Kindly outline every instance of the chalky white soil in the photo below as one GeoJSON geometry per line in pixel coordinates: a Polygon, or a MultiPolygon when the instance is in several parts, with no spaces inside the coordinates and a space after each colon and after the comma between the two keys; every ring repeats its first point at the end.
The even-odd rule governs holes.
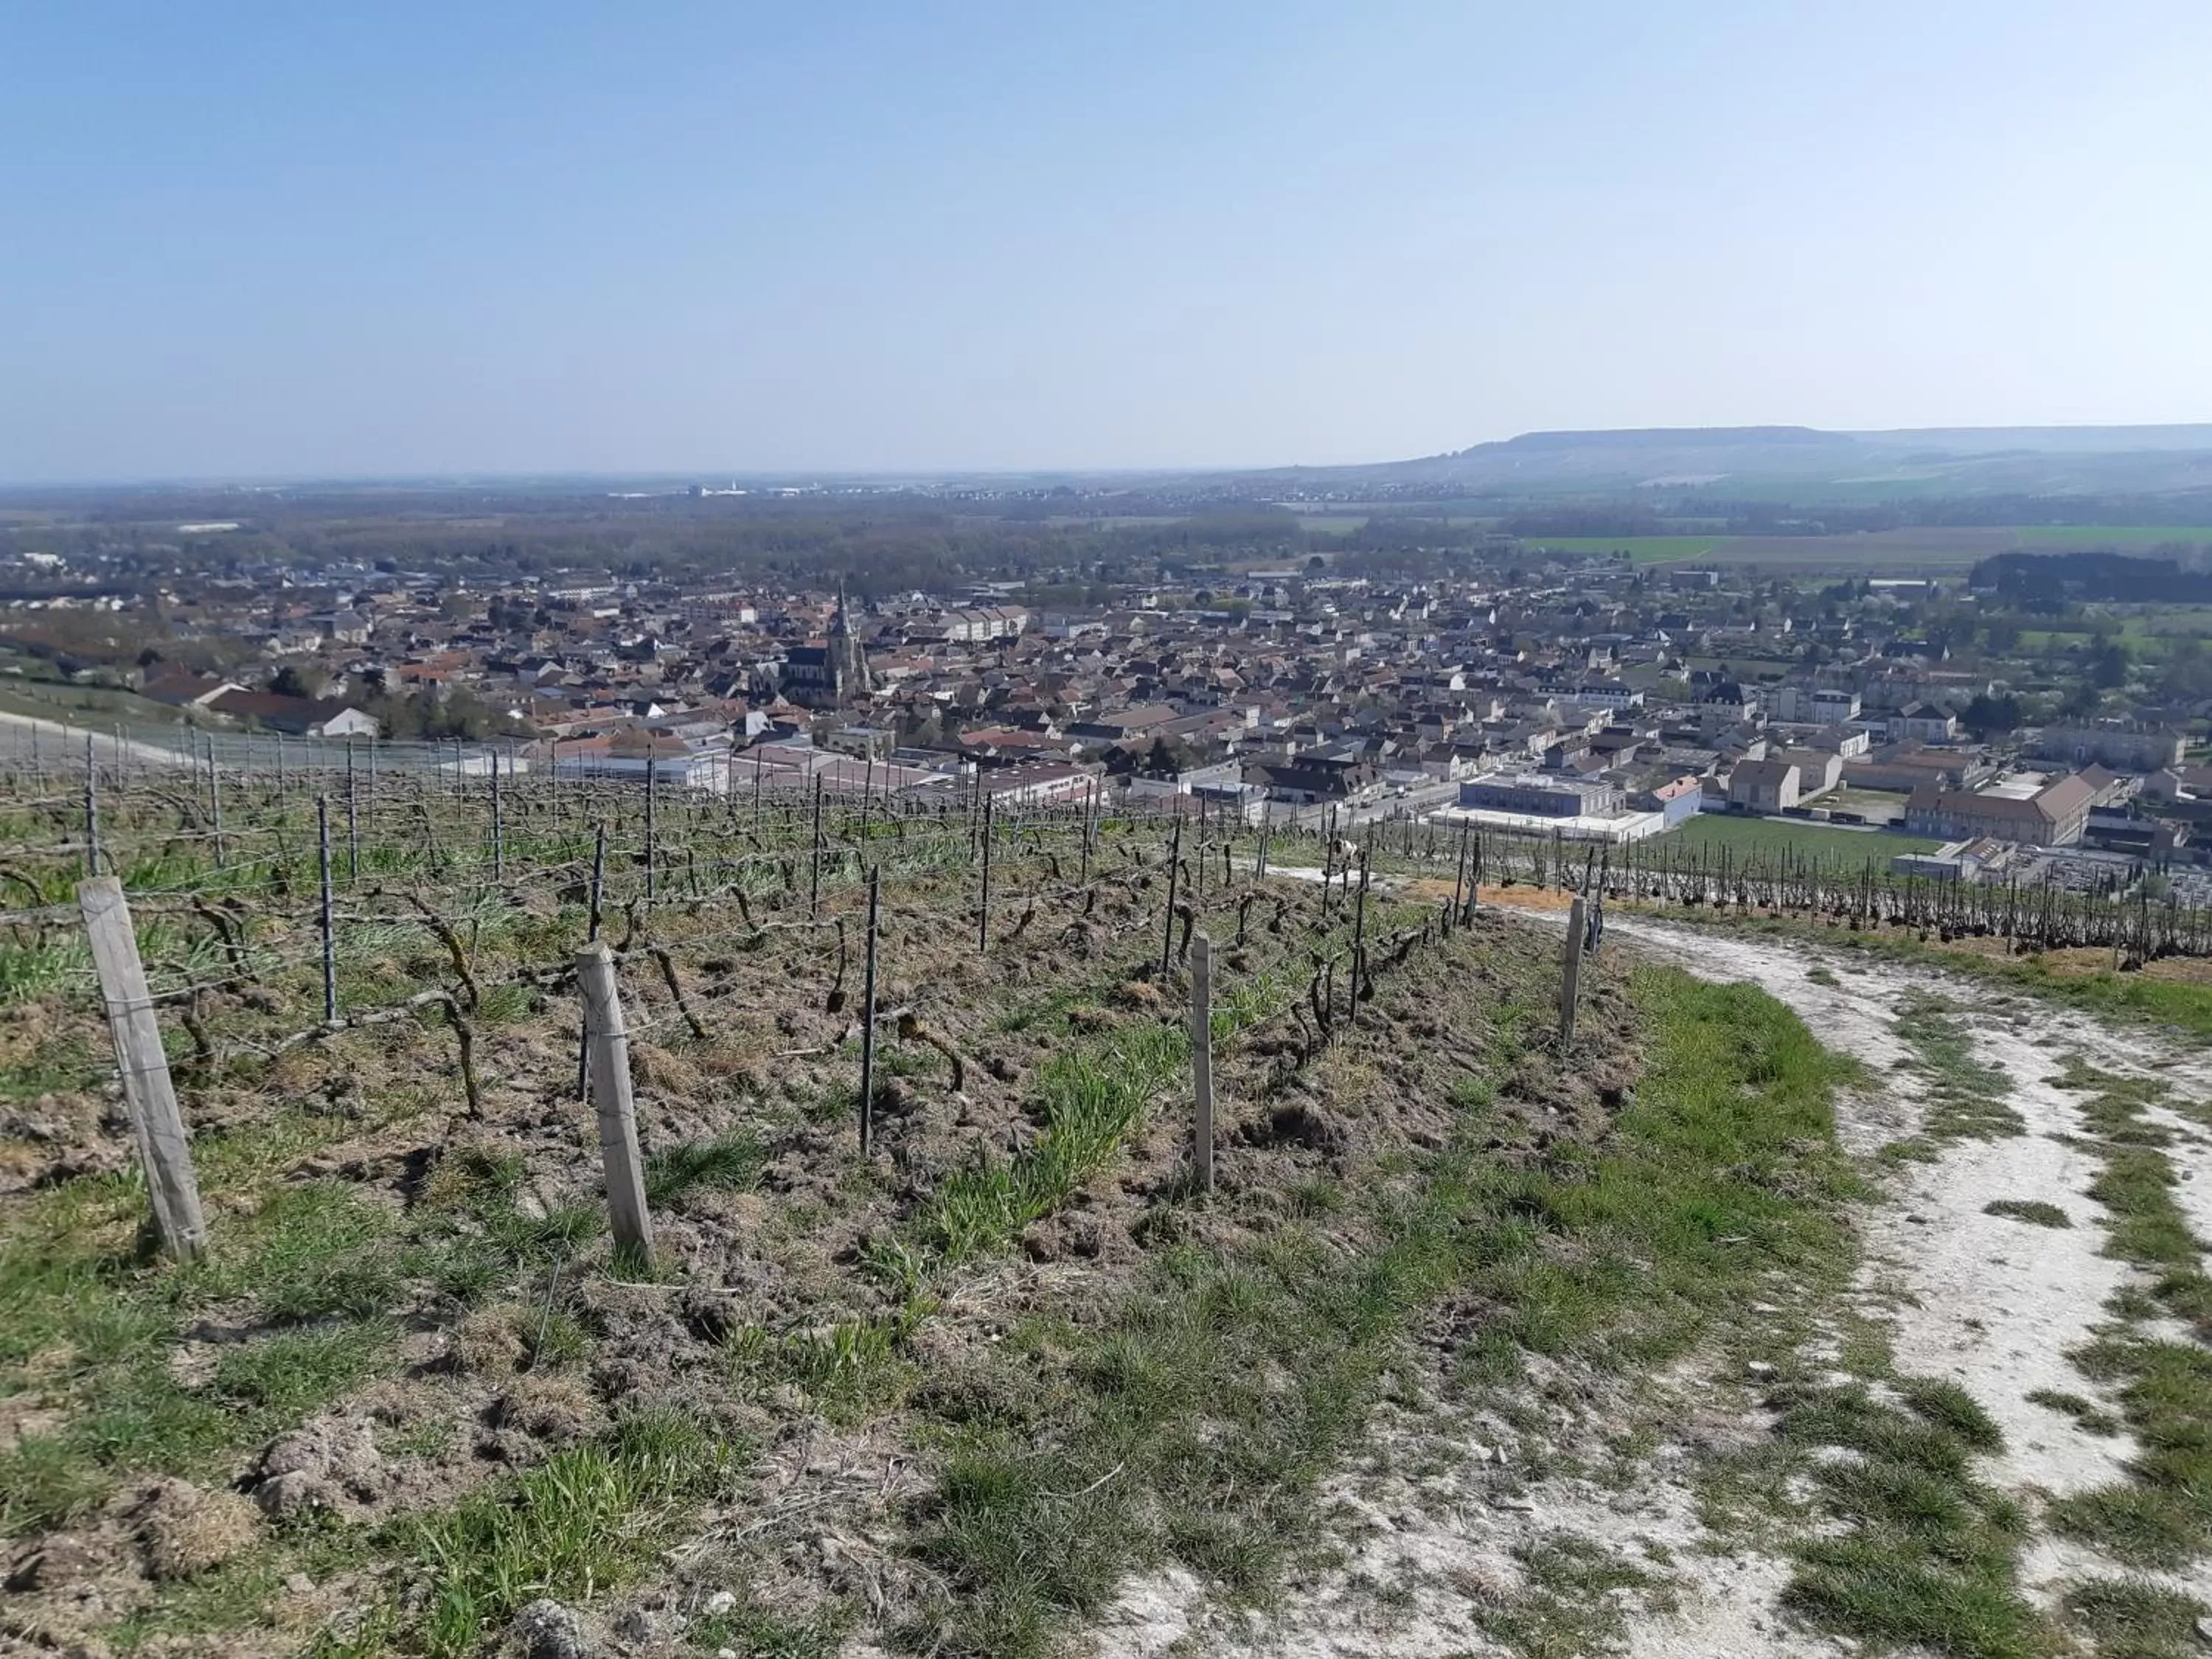
{"type": "MultiPolygon", "coordinates": [[[[1829,952],[1790,941],[1613,917],[1607,938],[1717,981],[1750,981],[1793,1007],[1825,1043],[1863,1062],[1871,1081],[1838,1101],[1838,1136],[1860,1158],[1916,1131],[1923,1104],[1893,1023],[1901,1006],[1929,993],[1959,1006],[1979,1060],[2002,1068],[2022,1134],[1948,1145],[1934,1163],[1905,1163],[1881,1176],[1889,1195],[1860,1217],[1865,1254],[1856,1310],[1886,1323],[1899,1370],[1954,1377],[1996,1419],[2007,1445],[1981,1472],[2031,1503],[2119,1479],[2132,1447],[2127,1437],[2095,1437],[2027,1396],[2045,1389],[2112,1402],[2067,1361],[2133,1271],[2103,1255],[2104,1212],[2087,1194],[2098,1163],[2074,1145],[2083,1097],[2053,1082],[2069,1052],[2118,1073],[2158,1077],[2185,1097],[2212,1098],[2212,1062],[2156,1040],[1926,969],[1829,952]],[[2067,1212],[2071,1228],[2048,1229],[1984,1212],[1996,1199],[2042,1200],[2067,1212]],[[1833,984],[1807,977],[1825,965],[1833,984]]],[[[1680,1405],[1665,1440],[1626,1482],[1554,1478],[1522,1482],[1493,1449],[1512,1437],[1502,1426],[1433,1411],[1384,1413],[1364,1458],[1322,1493],[1336,1559],[1288,1589],[1265,1615],[1224,1609],[1188,1574],[1161,1574],[1131,1583],[1096,1633],[1103,1659],[1179,1655],[1327,1655],[1354,1659],[1505,1653],[1477,1624],[1478,1613],[1510,1600],[1524,1577],[1514,1552],[1551,1534],[1583,1538],[1663,1580],[1668,1594],[1623,1590],[1623,1648],[1632,1659],[1811,1659],[1857,1650],[1797,1626],[1780,1607],[1787,1563],[1705,1532],[1696,1515],[1690,1476],[1698,1450],[1757,1437],[1764,1424],[1717,1415],[1694,1372],[1664,1382],[1680,1405]]],[[[2160,1107],[2151,1115],[2176,1132],[2177,1198],[2202,1237],[2212,1239],[2212,1140],[2184,1116],[2160,1107]]],[[[2077,1547],[2038,1542],[2022,1565],[2029,1593],[2049,1602],[2071,1577],[2112,1568],[2077,1547]]],[[[1584,1420],[1558,1425],[1558,1443],[1586,1453],[1603,1439],[1606,1406],[1599,1401],[1584,1420]]],[[[2212,1600],[2203,1573],[2176,1584],[2212,1600]]]]}

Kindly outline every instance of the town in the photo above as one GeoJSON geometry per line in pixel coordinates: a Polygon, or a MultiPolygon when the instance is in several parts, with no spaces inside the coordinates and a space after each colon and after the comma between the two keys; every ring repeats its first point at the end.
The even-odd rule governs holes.
{"type": "MultiPolygon", "coordinates": [[[[574,566],[507,579],[398,561],[216,562],[229,522],[180,526],[202,556],[141,542],[125,562],[93,543],[65,556],[19,531],[0,635],[17,748],[40,743],[41,698],[97,692],[93,729],[127,725],[150,743],[229,742],[245,762],[278,765],[283,740],[380,749],[428,764],[748,794],[821,787],[925,801],[975,795],[1009,806],[1084,801],[1245,823],[1343,826],[1400,817],[1616,845],[1663,836],[1785,849],[1924,877],[2204,897],[2212,854],[2212,771],[2187,760],[2212,698],[2190,611],[2022,590],[2053,562],[2004,558],[1937,576],[1808,577],[1758,565],[1657,563],[1486,532],[1448,547],[1283,554],[1263,543],[1122,560],[1121,581],[1085,581],[1079,568],[897,592],[877,572],[865,600],[836,582],[574,566]]],[[[2196,580],[2174,562],[2083,553],[2091,581],[2130,594],[2125,578],[2196,580]]]]}

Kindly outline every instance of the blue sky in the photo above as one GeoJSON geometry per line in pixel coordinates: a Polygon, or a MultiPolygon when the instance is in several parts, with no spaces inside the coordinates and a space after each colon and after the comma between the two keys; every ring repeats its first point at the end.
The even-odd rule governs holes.
{"type": "Polygon", "coordinates": [[[1351,461],[1428,453],[1535,428],[1789,422],[1839,426],[2212,420],[2212,6],[2197,0],[1477,3],[577,5],[16,3],[0,22],[0,480],[558,471],[1014,468],[1351,461]]]}

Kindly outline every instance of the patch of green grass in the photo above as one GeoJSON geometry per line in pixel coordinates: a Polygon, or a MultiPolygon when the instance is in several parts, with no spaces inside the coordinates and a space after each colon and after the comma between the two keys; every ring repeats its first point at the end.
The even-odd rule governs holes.
{"type": "MultiPolygon", "coordinates": [[[[285,1172],[319,1131],[303,1118],[286,1117],[244,1135],[205,1136],[195,1147],[213,1225],[209,1251],[183,1264],[151,1251],[142,1233],[144,1188],[135,1171],[71,1182],[38,1194],[9,1213],[0,1243],[0,1395],[36,1391],[60,1408],[59,1424],[0,1450],[0,1536],[10,1537],[80,1520],[124,1480],[155,1472],[207,1481],[225,1478],[244,1450],[294,1426],[389,1365],[399,1315],[424,1281],[471,1299],[563,1260],[603,1224],[594,1206],[532,1218],[518,1208],[519,1163],[457,1152],[412,1217],[377,1205],[349,1182],[286,1179],[285,1172]],[[184,1367],[173,1363],[202,1319],[216,1326],[184,1367]]],[[[533,1363],[553,1364],[580,1351],[585,1340],[573,1316],[557,1307],[532,1326],[533,1363]]]]}
{"type": "Polygon", "coordinates": [[[2105,1437],[2117,1434],[2122,1427],[2118,1419],[2097,1407],[2094,1402],[2080,1395],[2059,1390],[2037,1389],[2024,1396],[2028,1401],[2070,1417],[2083,1431],[2105,1437]]]}
{"type": "Polygon", "coordinates": [[[1929,1106],[1923,1134],[1936,1142],[1969,1138],[1990,1139],[2019,1134],[2025,1129],[2023,1118],[2006,1103],[2008,1079],[2002,1069],[1976,1060],[1968,1029],[1954,1015],[1954,1006],[1938,998],[1923,995],[1909,1001],[1895,1019],[1896,1033],[1911,1052],[1907,1066],[1927,1081],[1929,1106]]]}
{"type": "Polygon", "coordinates": [[[2067,1589],[2062,1603],[2070,1622],[2094,1640],[2100,1659],[2179,1659],[2203,1651],[2195,1626],[2209,1609],[2195,1598],[2143,1577],[2088,1579],[2067,1589]]]}
{"type": "Polygon", "coordinates": [[[700,1141],[687,1143],[653,1152],[645,1159],[645,1182],[648,1206],[658,1211],[693,1188],[744,1189],[753,1185],[767,1159],[767,1150],[756,1133],[742,1127],[700,1141]]]}
{"type": "Polygon", "coordinates": [[[1834,988],[1840,985],[1840,981],[1833,972],[1824,965],[1817,965],[1807,971],[1806,977],[1808,981],[1827,988],[1834,988]]]}
{"type": "Polygon", "coordinates": [[[915,1329],[933,1306],[925,1299],[915,1299],[890,1318],[848,1320],[775,1337],[755,1326],[735,1334],[728,1344],[729,1362],[736,1373],[761,1389],[787,1383],[797,1386],[834,1422],[852,1423],[902,1401],[916,1370],[901,1351],[915,1329]]]}
{"type": "MultiPolygon", "coordinates": [[[[135,1175],[76,1182],[40,1194],[15,1217],[0,1249],[0,1394],[36,1389],[64,1406],[64,1419],[52,1432],[23,1437],[0,1458],[0,1536],[68,1522],[94,1505],[118,1477],[153,1471],[204,1478],[238,1450],[289,1426],[376,1370],[389,1351],[399,1281],[392,1264],[392,1219],[335,1182],[277,1186],[249,1214],[228,1213],[203,1257],[182,1265],[149,1251],[138,1232],[143,1188],[135,1175]],[[195,1316],[218,1312],[235,1339],[213,1346],[211,1375],[189,1382],[169,1362],[185,1327],[195,1316]]],[[[225,1158],[213,1146],[204,1164],[221,1176],[225,1158]]]]}
{"type": "Polygon", "coordinates": [[[2174,1170],[2162,1147],[2169,1137],[2142,1113],[2164,1092],[2156,1083],[2102,1073],[2076,1060],[2062,1074],[2062,1085],[2087,1092],[2082,1119],[2100,1137],[2095,1147],[2105,1166],[2090,1190],[2112,1214],[2106,1251],[2157,1275],[2148,1297],[2131,1286],[2110,1302],[2121,1323],[2071,1357],[2084,1374],[2112,1388],[2123,1419],[2138,1442],[2126,1481],[2061,1498],[2049,1510],[2049,1523],[2059,1533],[2094,1543],[2126,1565],[2177,1570],[2212,1553],[2212,1353],[2198,1344],[2151,1335],[2143,1327],[2160,1311],[2189,1320],[2201,1336],[2212,1330],[2212,1283],[2203,1271],[2201,1249],[2173,1196],[2174,1170]]]}
{"type": "Polygon", "coordinates": [[[2044,1200],[2007,1199],[1993,1200],[1984,1206],[1984,1213],[2015,1219],[2034,1225],[2052,1229],[2067,1229],[2073,1225],[2070,1218],[2063,1209],[2044,1200]]]}
{"type": "Polygon", "coordinates": [[[1893,1386],[1909,1409],[1924,1422],[1947,1431],[1969,1449],[1978,1453],[1993,1453],[2002,1449],[2002,1434],[1996,1423],[1967,1390],[1952,1379],[1920,1376],[1900,1378],[1893,1386]]]}
{"type": "Polygon", "coordinates": [[[697,1421],[679,1413],[657,1409],[625,1415],[602,1440],[556,1453],[546,1462],[469,1498],[450,1511],[398,1522],[382,1540],[414,1565],[420,1599],[403,1598],[401,1624],[428,1659],[458,1659],[477,1653],[487,1634],[503,1626],[525,1603],[542,1596],[577,1603],[605,1593],[651,1565],[694,1504],[726,1490],[742,1453],[697,1421]]]}
{"type": "Polygon", "coordinates": [[[1889,859],[1902,854],[1934,851],[1939,844],[1931,839],[1877,830],[1832,826],[1809,820],[1715,813],[1694,815],[1681,826],[1646,844],[1678,857],[1707,852],[1717,877],[1721,854],[1725,849],[1735,867],[1749,871],[1756,860],[1771,870],[1783,852],[1796,859],[1820,859],[1838,869],[1856,872],[1870,859],[1880,873],[1887,871],[1889,859]]]}
{"type": "Polygon", "coordinates": [[[1588,1540],[1565,1533],[1554,1533],[1535,1541],[1515,1547],[1512,1553],[1522,1570],[1524,1589],[1497,1606],[1476,1606],[1473,1620],[1486,1634],[1528,1659],[1571,1659],[1613,1649],[1624,1629],[1628,1606],[1620,1591],[1644,1591],[1646,1606],[1656,1612],[1672,1606],[1662,1580],[1588,1540]]]}
{"type": "Polygon", "coordinates": [[[2054,1530],[2097,1544],[2127,1565],[2159,1569],[2178,1568],[2212,1550],[2212,1354],[2192,1344],[2130,1334],[2103,1338],[2075,1358],[2087,1375],[2117,1385],[2121,1414],[2139,1441],[2129,1481],[2065,1497],[2051,1505],[2051,1520],[2054,1530]]]}
{"type": "MultiPolygon", "coordinates": [[[[1026,1148],[1003,1162],[986,1157],[948,1176],[921,1208],[907,1231],[911,1242],[940,1263],[956,1263],[1007,1245],[1029,1224],[1051,1212],[1112,1153],[1141,1116],[1152,1097],[1182,1075],[1190,1061],[1189,1034],[1184,1021],[1127,1024],[1087,1044],[1062,1051],[1042,1068],[1037,1084],[1043,1130],[1026,1148]]],[[[1240,983],[1216,1005],[1212,1025],[1217,1042],[1273,1012],[1297,990],[1285,970],[1258,975],[1240,983]]],[[[1401,919],[1395,907],[1377,907],[1370,925],[1385,927],[1401,919]]]]}
{"type": "Polygon", "coordinates": [[[687,1628],[684,1637],[691,1651],[711,1655],[731,1650],[744,1659],[836,1659],[842,1649],[845,1633],[852,1620],[850,1612],[838,1606],[823,1606],[801,1620],[782,1617],[748,1597],[729,1613],[696,1616],[687,1628]]]}
{"type": "Polygon", "coordinates": [[[2212,983],[2161,978],[2141,972],[2061,972],[2037,957],[1999,957],[1920,941],[1909,933],[1893,931],[1850,932],[1799,918],[1744,917],[1705,906],[1652,907],[1671,921],[1735,929],[1815,941],[1839,950],[1917,963],[2031,995],[2051,1003],[2154,1028],[2168,1036],[2179,1034],[2199,1044],[2212,1043],[2212,983]]]}
{"type": "Polygon", "coordinates": [[[1472,1296],[1492,1310],[1461,1370],[1504,1375],[1526,1346],[1627,1367],[1680,1353],[1777,1271],[1839,1286],[1850,1273],[1842,1200],[1857,1188],[1833,1145],[1828,1092],[1841,1067],[1783,1006],[1749,986],[1709,987],[1671,969],[1644,969],[1635,980],[1650,1068],[1599,1149],[1556,1148],[1544,1163],[1516,1168],[1458,1143],[1382,1189],[1348,1190],[1340,1209],[1365,1243],[1351,1251],[1293,1222],[1228,1252],[1178,1247],[1161,1252],[1141,1292],[1097,1322],[1032,1322],[959,1376],[933,1380],[927,1402],[947,1439],[945,1475],[915,1517],[918,1551],[951,1592],[912,1638],[945,1654],[1036,1655],[1048,1649],[1060,1620],[1100,1607],[1127,1571],[1171,1558],[1237,1597],[1258,1595],[1313,1525],[1312,1488],[1356,1437],[1416,1318],[1449,1290],[1472,1296]]]}
{"type": "Polygon", "coordinates": [[[1909,1377],[1894,1385],[1905,1405],[1885,1404],[1862,1384],[1818,1393],[1790,1407],[1777,1427],[1781,1442],[1802,1449],[1832,1449],[1808,1468],[1830,1518],[1843,1529],[1800,1540],[1791,1547],[1799,1568],[1786,1595],[1790,1605],[1822,1628],[1886,1645],[1918,1645],[1962,1659],[2030,1659],[2050,1651],[2047,1630],[2019,1588],[2016,1561],[2028,1529],[2025,1514],[2014,1501],[1972,1478],[1972,1455],[1997,1449],[2002,1439],[1985,1412],[1954,1382],[1909,1377]]]}

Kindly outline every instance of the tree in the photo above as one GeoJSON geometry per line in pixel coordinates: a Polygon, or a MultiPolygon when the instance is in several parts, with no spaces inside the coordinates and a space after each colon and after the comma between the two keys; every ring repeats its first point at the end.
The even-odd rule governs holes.
{"type": "Polygon", "coordinates": [[[1961,722],[1970,735],[1980,742],[2015,731],[2021,723],[2021,709],[2019,697],[2009,693],[1996,697],[1985,693],[1977,695],[1961,713],[1961,722]]]}
{"type": "Polygon", "coordinates": [[[2059,713],[2070,719],[2081,720],[2093,717],[2101,707],[2101,695],[2096,687],[2087,679],[2075,684],[2059,705],[2059,713]]]}
{"type": "Polygon", "coordinates": [[[2091,683],[2100,690],[2116,689],[2126,684],[2130,664],[2130,655],[2124,641],[2100,640],[2094,647],[2091,669],[2091,683]]]}
{"type": "Polygon", "coordinates": [[[325,683],[319,670],[303,670],[296,665],[285,665],[272,678],[269,689],[276,695],[308,700],[320,699],[325,688],[325,683]]]}

